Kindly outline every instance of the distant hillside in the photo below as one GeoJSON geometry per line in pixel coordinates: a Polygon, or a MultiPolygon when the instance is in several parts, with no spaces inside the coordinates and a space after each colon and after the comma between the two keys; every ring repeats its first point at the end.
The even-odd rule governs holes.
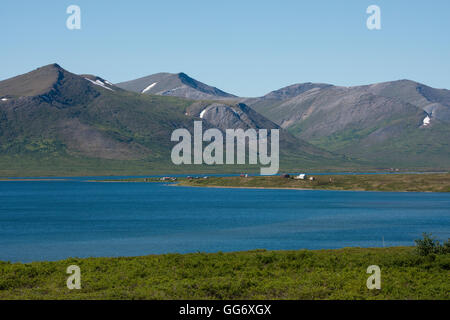
{"type": "Polygon", "coordinates": [[[408,80],[398,80],[400,81],[387,82],[359,87],[361,89],[366,90],[372,94],[400,100],[407,103],[417,106],[425,111],[431,118],[450,123],[450,90],[442,89],[436,89],[423,84],[408,80]]]}
{"type": "Polygon", "coordinates": [[[170,139],[171,133],[178,128],[192,129],[194,120],[202,120],[204,129],[214,127],[224,131],[228,129],[281,129],[280,142],[281,171],[333,170],[346,171],[385,170],[393,167],[408,170],[450,170],[450,90],[435,89],[416,82],[405,80],[353,87],[342,87],[318,83],[297,84],[274,91],[260,98],[239,98],[197,81],[183,74],[160,74],[117,85],[95,75],[76,75],[65,70],[58,65],[52,64],[22,75],[0,82],[0,175],[28,175],[143,174],[163,172],[237,172],[257,170],[260,166],[176,166],[171,163],[170,152],[174,144],[170,139]]]}
{"type": "Polygon", "coordinates": [[[117,84],[118,87],[134,92],[146,94],[154,94],[168,96],[174,96],[197,100],[205,100],[229,98],[234,98],[235,96],[203,83],[196,80],[183,73],[174,74],[168,73],[159,73],[145,77],[117,84]]]}
{"type": "MultiPolygon", "coordinates": [[[[213,102],[200,102],[168,96],[138,94],[124,90],[99,77],[91,75],[75,75],[54,64],[40,68],[29,73],[0,82],[0,175],[66,175],[139,174],[200,171],[209,172],[240,172],[237,166],[200,167],[196,166],[173,166],[170,159],[170,151],[174,144],[170,139],[171,133],[178,128],[192,129],[194,120],[203,119],[205,130],[209,127],[228,128],[279,128],[275,124],[243,104],[235,105],[224,104],[219,106],[213,102]]],[[[339,167],[345,159],[313,146],[295,137],[283,130],[281,136],[282,153],[281,162],[298,168],[317,167],[326,164],[332,167],[339,167]]]]}
{"type": "MultiPolygon", "coordinates": [[[[323,83],[300,83],[273,91],[262,97],[252,98],[239,98],[197,81],[182,73],[178,74],[161,73],[117,85],[122,88],[143,94],[169,95],[198,100],[208,100],[223,101],[237,106],[241,103],[272,121],[304,142],[311,143],[317,147],[349,158],[356,159],[377,168],[389,168],[393,167],[405,169],[414,168],[420,170],[438,170],[450,168],[450,148],[448,142],[450,138],[450,90],[437,89],[409,80],[402,80],[355,87],[341,87],[323,83]]],[[[205,117],[214,117],[216,126],[225,121],[229,125],[239,118],[231,109],[225,109],[218,106],[210,106],[205,117]]],[[[288,150],[302,149],[304,145],[289,144],[288,150]]],[[[201,109],[195,116],[200,115],[201,109]]]]}
{"type": "Polygon", "coordinates": [[[241,99],[258,112],[270,119],[296,136],[324,149],[356,158],[364,158],[376,165],[381,166],[406,168],[408,167],[441,169],[450,167],[450,90],[436,89],[408,80],[403,80],[365,86],[349,87],[340,87],[331,85],[310,83],[291,86],[272,92],[260,98],[241,99]]]}

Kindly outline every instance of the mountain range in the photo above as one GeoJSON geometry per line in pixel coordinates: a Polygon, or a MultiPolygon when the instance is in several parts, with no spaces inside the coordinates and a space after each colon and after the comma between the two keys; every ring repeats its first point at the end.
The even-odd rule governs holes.
{"type": "Polygon", "coordinates": [[[309,83],[295,85],[278,90],[259,98],[243,99],[246,104],[298,137],[326,150],[356,158],[365,158],[380,166],[393,167],[428,167],[437,169],[447,167],[450,162],[450,90],[437,89],[409,80],[401,80],[364,86],[346,87],[309,83]]]}
{"type": "Polygon", "coordinates": [[[178,128],[192,129],[194,120],[202,120],[205,128],[213,127],[221,130],[241,128],[268,129],[281,128],[280,149],[282,170],[384,170],[388,168],[399,168],[403,170],[447,170],[450,166],[450,90],[435,89],[413,81],[403,80],[363,86],[343,87],[321,83],[305,83],[292,85],[256,98],[239,97],[198,81],[183,73],[159,73],[135,80],[114,84],[96,75],[75,75],[55,63],[0,82],[0,175],[56,175],[143,174],[153,172],[207,171],[212,172],[238,172],[247,168],[222,166],[206,167],[183,166],[178,168],[170,163],[170,151],[174,143],[170,141],[171,132],[178,128]]]}
{"type": "MultiPolygon", "coordinates": [[[[193,130],[193,121],[203,119],[205,129],[214,127],[224,130],[228,128],[281,129],[280,146],[283,159],[299,166],[314,166],[319,160],[336,166],[344,157],[335,155],[299,139],[242,103],[228,103],[204,100],[200,101],[164,95],[135,93],[121,88],[98,76],[73,74],[55,63],[0,82],[0,175],[60,175],[139,174],[175,171],[235,171],[241,168],[232,166],[213,167],[175,166],[171,164],[170,153],[174,143],[170,141],[171,133],[178,128],[193,130]]],[[[210,90],[198,84],[196,88],[210,90]]],[[[213,91],[217,94],[222,95],[221,91],[213,91]]]]}
{"type": "MultiPolygon", "coordinates": [[[[172,85],[166,88],[161,85],[151,93],[186,97],[185,92],[190,91],[190,99],[200,99],[207,91],[210,99],[232,101],[242,103],[291,133],[295,137],[328,151],[347,156],[355,160],[370,162],[373,166],[387,168],[396,167],[405,168],[447,169],[450,165],[450,148],[448,142],[450,138],[450,91],[445,89],[437,89],[409,80],[393,81],[361,86],[345,87],[322,83],[303,83],[291,85],[271,92],[261,97],[253,98],[238,97],[214,88],[219,94],[213,94],[212,87],[204,85],[210,90],[203,90],[197,85],[191,85],[188,91],[189,83],[199,83],[195,80],[185,82],[182,86],[172,85]]],[[[139,83],[139,87],[130,88],[119,84],[122,88],[142,93],[146,88],[158,85],[156,78],[160,74],[124,83],[129,84],[139,83]]],[[[185,74],[163,74],[171,78],[185,74]]]]}

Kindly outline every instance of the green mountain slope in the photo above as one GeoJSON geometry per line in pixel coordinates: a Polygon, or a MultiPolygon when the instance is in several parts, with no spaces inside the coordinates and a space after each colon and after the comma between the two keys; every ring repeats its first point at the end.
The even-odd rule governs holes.
{"type": "Polygon", "coordinates": [[[286,90],[293,86],[276,91],[263,97],[244,100],[249,106],[289,131],[294,135],[324,149],[358,159],[365,159],[375,166],[423,169],[450,169],[450,147],[448,143],[450,139],[450,96],[448,90],[434,89],[411,81],[403,80],[360,87],[341,87],[319,84],[305,84],[295,86],[303,90],[286,90]]]}
{"type": "MultiPolygon", "coordinates": [[[[181,172],[239,172],[249,166],[176,166],[171,163],[170,153],[174,143],[169,140],[174,129],[181,128],[192,129],[194,120],[200,120],[199,115],[194,112],[200,103],[207,107],[215,103],[206,101],[197,102],[176,97],[138,94],[121,89],[101,78],[89,75],[78,76],[69,72],[55,64],[40,68],[27,74],[0,82],[0,158],[0,175],[30,176],[28,175],[118,175],[181,172]]],[[[346,158],[338,157],[302,141],[283,131],[281,138],[282,150],[281,162],[290,168],[319,167],[323,164],[338,168],[346,158]]],[[[242,127],[244,123],[254,128],[262,127],[277,128],[278,126],[244,105],[223,105],[224,110],[228,110],[241,108],[237,123],[234,119],[212,117],[204,120],[204,128],[214,127],[219,123],[230,129],[242,127]]],[[[255,171],[260,166],[253,166],[255,171]]]]}

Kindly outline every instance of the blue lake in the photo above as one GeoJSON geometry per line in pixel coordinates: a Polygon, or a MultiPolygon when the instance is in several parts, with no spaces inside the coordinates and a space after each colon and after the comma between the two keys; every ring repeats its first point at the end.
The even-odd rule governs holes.
{"type": "Polygon", "coordinates": [[[25,262],[63,259],[69,257],[112,256],[131,256],[166,253],[234,251],[257,249],[317,249],[355,246],[364,247],[379,247],[384,246],[413,245],[413,240],[421,237],[422,232],[432,232],[440,241],[450,237],[450,193],[408,193],[234,189],[176,187],[160,183],[104,183],[86,182],[81,179],[70,179],[65,181],[0,182],[0,260],[25,262]]]}

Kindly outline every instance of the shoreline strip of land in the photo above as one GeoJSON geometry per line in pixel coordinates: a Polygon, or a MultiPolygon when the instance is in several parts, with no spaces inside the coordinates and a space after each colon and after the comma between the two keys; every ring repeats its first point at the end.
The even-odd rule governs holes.
{"type": "Polygon", "coordinates": [[[206,176],[173,178],[169,177],[163,178],[137,178],[98,180],[98,182],[168,182],[175,186],[248,189],[305,190],[361,191],[400,192],[440,192],[445,193],[450,192],[450,173],[436,173],[422,174],[388,174],[334,175],[299,175],[261,176],[244,176],[210,177],[206,176]]]}
{"type": "Polygon", "coordinates": [[[176,185],[185,186],[200,187],[233,188],[266,189],[309,190],[359,191],[403,192],[450,192],[450,174],[447,173],[443,174],[399,174],[393,175],[389,174],[369,175],[301,175],[261,176],[223,177],[212,177],[196,179],[184,179],[179,181],[176,185]]]}
{"type": "MultiPolygon", "coordinates": [[[[359,174],[343,175],[334,174],[324,175],[316,174],[265,176],[252,176],[248,175],[236,176],[204,176],[182,177],[163,177],[117,178],[119,179],[110,178],[99,180],[85,180],[82,182],[106,182],[110,183],[131,182],[162,182],[177,186],[221,188],[251,189],[296,190],[322,190],[345,191],[369,191],[392,192],[440,192],[445,193],[450,192],[450,173],[408,173],[406,174],[359,174]]],[[[9,178],[0,180],[2,182],[61,181],[67,181],[67,178],[9,178]]]]}

